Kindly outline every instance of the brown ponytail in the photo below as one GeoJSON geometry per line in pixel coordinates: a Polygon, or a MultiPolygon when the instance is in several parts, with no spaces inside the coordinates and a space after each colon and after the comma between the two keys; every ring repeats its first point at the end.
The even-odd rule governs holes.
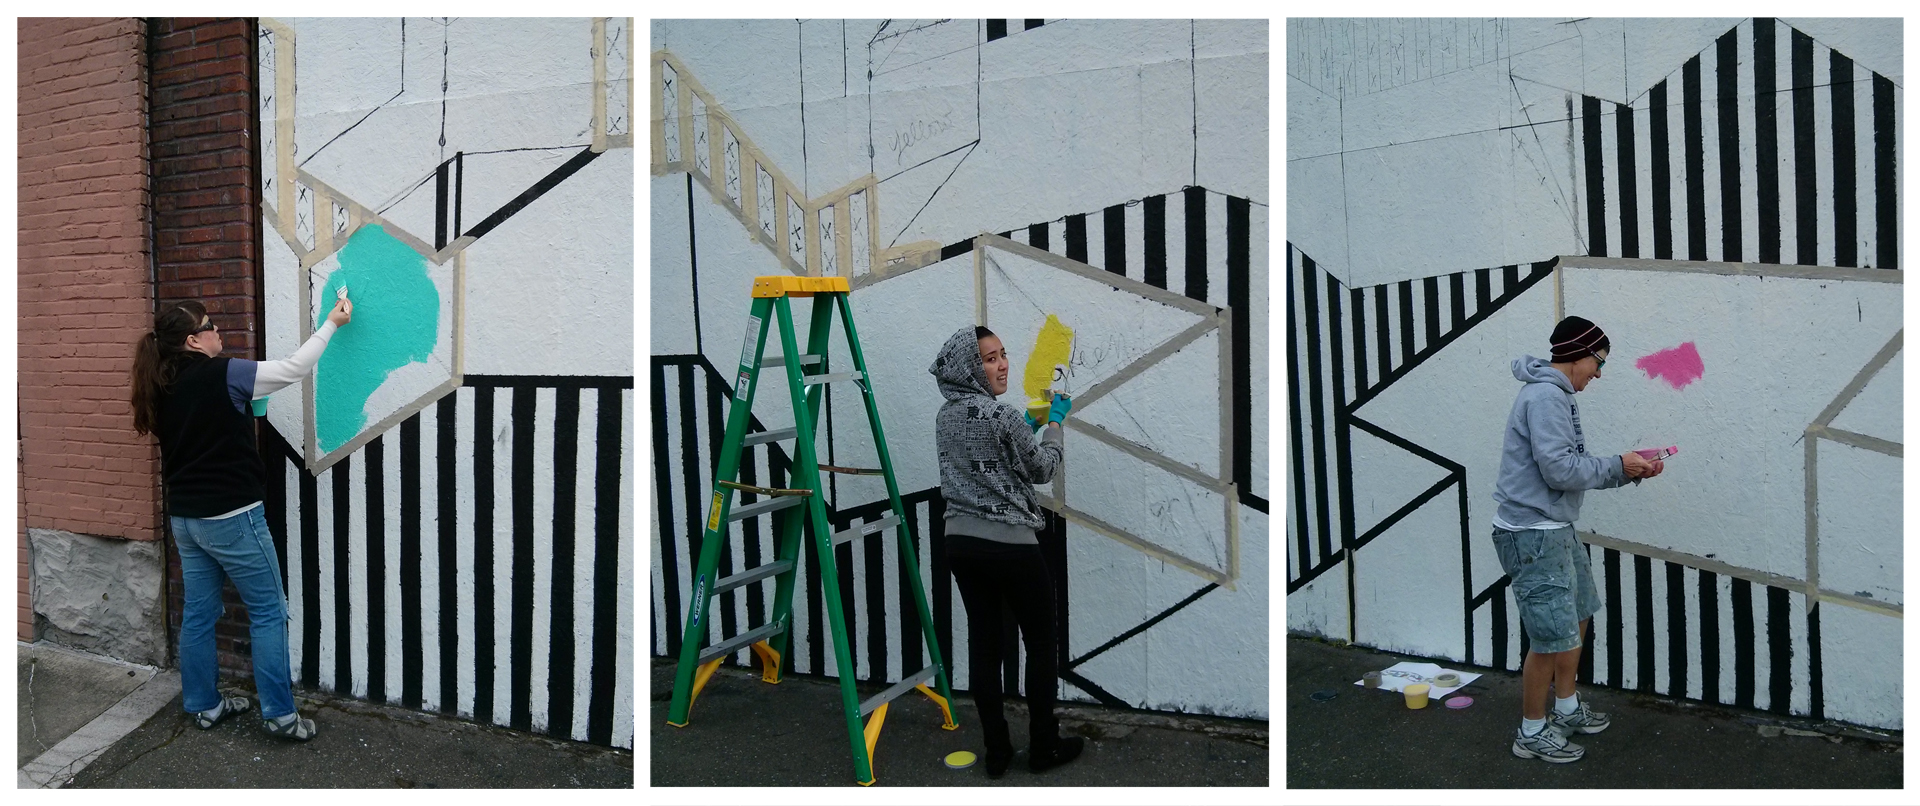
{"type": "Polygon", "coordinates": [[[160,400],[174,381],[183,358],[190,352],[184,341],[196,332],[206,315],[204,306],[192,300],[173,305],[155,316],[153,330],[142,336],[136,344],[132,374],[132,404],[135,430],[143,435],[153,433],[158,426],[160,400]]]}

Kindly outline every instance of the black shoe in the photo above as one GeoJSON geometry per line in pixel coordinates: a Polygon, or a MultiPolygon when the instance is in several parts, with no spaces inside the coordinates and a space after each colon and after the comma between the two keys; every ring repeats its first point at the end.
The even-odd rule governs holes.
{"type": "Polygon", "coordinates": [[[984,763],[987,776],[991,779],[997,779],[1002,777],[1010,765],[1013,755],[1010,749],[1004,755],[998,755],[992,752],[986,754],[984,763]]]}
{"type": "Polygon", "coordinates": [[[1030,752],[1028,765],[1030,772],[1039,773],[1068,763],[1079,757],[1083,750],[1085,742],[1084,738],[1075,736],[1060,739],[1050,753],[1040,754],[1030,752]]]}

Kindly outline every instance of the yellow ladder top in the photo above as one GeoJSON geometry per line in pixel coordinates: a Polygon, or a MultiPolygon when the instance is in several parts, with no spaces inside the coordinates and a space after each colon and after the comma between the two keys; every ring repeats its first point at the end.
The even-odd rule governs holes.
{"type": "Polygon", "coordinates": [[[782,275],[756,277],[753,283],[752,298],[808,297],[821,293],[850,293],[849,281],[843,277],[821,277],[782,275]]]}

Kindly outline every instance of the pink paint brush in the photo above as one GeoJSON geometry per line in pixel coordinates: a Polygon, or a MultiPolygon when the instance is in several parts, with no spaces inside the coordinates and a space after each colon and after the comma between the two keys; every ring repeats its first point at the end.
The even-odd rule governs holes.
{"type": "MultiPolygon", "coordinates": [[[[1660,461],[1677,454],[1678,450],[1677,446],[1670,446],[1663,448],[1636,449],[1632,451],[1648,461],[1660,461]]],[[[1631,480],[1637,486],[1643,479],[1636,478],[1631,480]]]]}

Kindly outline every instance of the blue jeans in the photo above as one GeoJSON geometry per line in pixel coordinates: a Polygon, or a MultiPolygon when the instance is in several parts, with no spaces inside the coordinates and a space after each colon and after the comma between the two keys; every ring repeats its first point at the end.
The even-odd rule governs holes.
{"type": "Polygon", "coordinates": [[[279,717],[296,711],[291,689],[287,607],[277,557],[262,506],[241,514],[218,520],[171,517],[170,522],[180,556],[185,590],[179,649],[184,708],[193,713],[218,707],[222,698],[216,688],[218,674],[214,640],[214,625],[225,612],[221,597],[223,581],[231,578],[250,615],[253,673],[263,719],[279,717]]]}
{"type": "Polygon", "coordinates": [[[1603,606],[1592,578],[1587,550],[1576,538],[1572,527],[1548,530],[1508,531],[1495,527],[1492,538],[1503,569],[1510,578],[1520,618],[1532,652],[1547,654],[1567,651],[1583,646],[1578,623],[1589,618],[1603,606]]]}

